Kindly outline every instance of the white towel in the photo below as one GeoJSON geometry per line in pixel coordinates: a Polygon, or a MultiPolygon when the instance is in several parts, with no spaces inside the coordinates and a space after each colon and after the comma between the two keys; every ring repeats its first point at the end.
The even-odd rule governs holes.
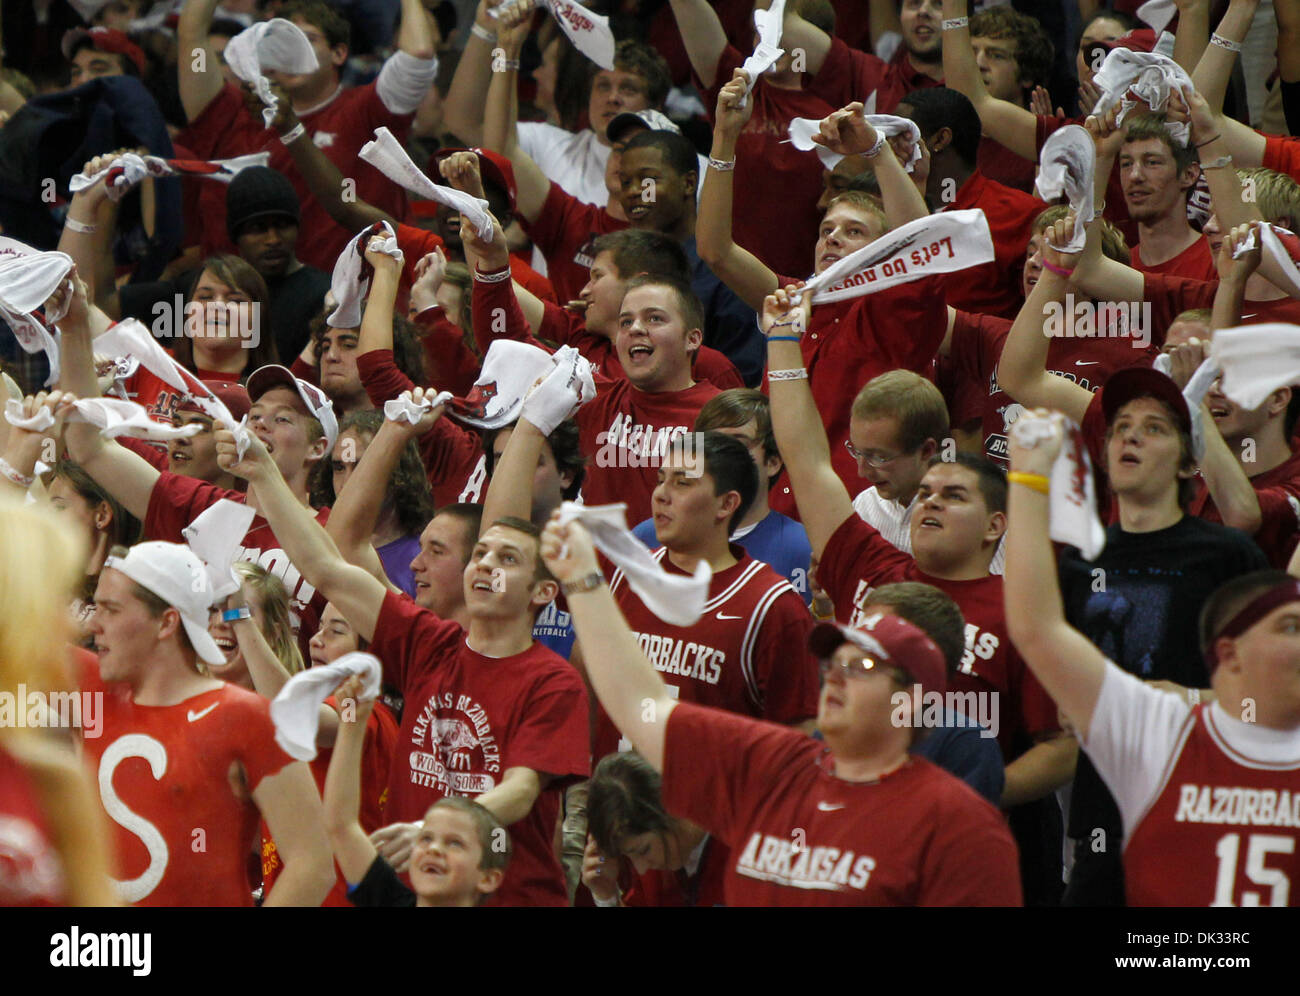
{"type": "Polygon", "coordinates": [[[774,0],[768,10],[754,10],[754,19],[758,35],[758,41],[753,51],[740,68],[746,73],[749,82],[738,105],[743,108],[751,92],[763,73],[767,72],[784,54],[784,50],[780,46],[783,29],[783,21],[785,0],[774,0]]]}
{"type": "Polygon", "coordinates": [[[1300,297],[1300,271],[1297,267],[1297,262],[1300,258],[1300,238],[1287,229],[1268,223],[1256,223],[1245,240],[1233,250],[1233,259],[1238,258],[1262,244],[1264,253],[1275,262],[1282,272],[1284,281],[1278,286],[1293,297],[1300,297]]]}
{"type": "MultiPolygon", "coordinates": [[[[795,148],[804,151],[815,150],[827,170],[833,170],[844,156],[812,141],[812,136],[820,133],[821,119],[794,118],[788,127],[789,141],[795,148]]],[[[903,167],[910,174],[921,157],[919,126],[910,119],[888,114],[875,114],[865,113],[864,118],[878,132],[888,138],[903,134],[911,135],[913,146],[908,161],[903,167]]]]}
{"type": "MultiPolygon", "coordinates": [[[[1191,78],[1172,58],[1156,53],[1137,52],[1124,48],[1115,48],[1109,53],[1094,77],[1094,84],[1102,93],[1091,113],[1100,117],[1117,104],[1121,107],[1116,121],[1120,125],[1135,104],[1130,93],[1147,103],[1154,112],[1164,112],[1171,92],[1194,87],[1191,78]]],[[[1164,125],[1176,142],[1186,146],[1189,138],[1189,126],[1183,122],[1168,122],[1164,125]]]]}
{"type": "Polygon", "coordinates": [[[229,183],[242,170],[252,166],[266,166],[269,162],[269,153],[261,152],[222,160],[195,160],[169,159],[156,156],[125,153],[91,176],[81,172],[73,177],[68,187],[73,194],[91,186],[101,178],[106,178],[107,194],[111,200],[117,201],[142,180],[148,177],[184,176],[229,183]]]}
{"type": "Polygon", "coordinates": [[[276,99],[263,72],[268,69],[293,74],[304,74],[316,71],[320,67],[315,52],[305,34],[297,25],[286,19],[274,18],[268,21],[256,23],[230,39],[223,53],[224,58],[237,78],[253,84],[255,92],[265,106],[263,111],[264,125],[269,128],[275,116],[276,99]]]}
{"type": "Polygon", "coordinates": [[[1300,384],[1300,326],[1281,323],[1262,323],[1223,329],[1216,332],[1211,343],[1211,358],[1222,370],[1221,391],[1233,402],[1251,411],[1263,404],[1275,389],[1300,384]]]}
{"type": "Polygon", "coordinates": [[[592,364],[582,356],[574,346],[563,346],[551,357],[554,367],[542,382],[528,392],[522,404],[520,415],[548,436],[565,420],[596,395],[592,364]]]}
{"type": "Polygon", "coordinates": [[[493,221],[487,201],[473,196],[449,186],[436,184],[417,167],[395,136],[384,126],[374,131],[375,138],[363,146],[358,154],[359,158],[373,166],[386,177],[404,188],[425,198],[445,205],[465,215],[483,240],[490,243],[493,238],[493,221]]]}
{"type": "Polygon", "coordinates": [[[861,296],[936,274],[947,273],[994,261],[994,249],[986,218],[980,208],[941,213],[914,220],[882,236],[866,246],[839,260],[808,281],[800,293],[812,293],[813,305],[861,296]]]}
{"type": "MultiPolygon", "coordinates": [[[[93,398],[77,400],[65,421],[89,423],[98,427],[105,438],[124,436],[162,442],[178,438],[187,438],[202,431],[200,426],[175,427],[153,420],[145,409],[135,402],[114,398],[93,398]]],[[[21,401],[10,399],[5,403],[4,418],[12,425],[32,432],[41,432],[53,425],[55,420],[48,408],[43,408],[35,415],[24,419],[21,401]]]]}
{"type": "Polygon", "coordinates": [[[347,244],[337,259],[331,278],[331,292],[337,304],[327,319],[327,324],[335,328],[358,328],[362,320],[363,303],[369,291],[373,268],[363,256],[373,236],[385,235],[381,250],[402,264],[404,257],[398,245],[393,227],[386,221],[369,226],[347,244]]]}
{"type": "Polygon", "coordinates": [[[1077,424],[1059,412],[1052,412],[1046,418],[1025,412],[1010,429],[1018,445],[1030,447],[1050,436],[1052,421],[1064,426],[1063,445],[1053,464],[1049,480],[1049,533],[1052,540],[1077,547],[1086,560],[1095,560],[1105,546],[1106,532],[1098,516],[1094,477],[1086,443],[1077,424]]]}
{"type": "Polygon", "coordinates": [[[378,697],[382,672],[381,664],[373,654],[353,652],[340,657],[330,664],[307,669],[292,676],[272,701],[270,711],[276,731],[275,736],[278,746],[298,761],[312,761],[317,755],[316,739],[319,727],[319,708],[343,681],[354,675],[362,675],[364,683],[360,697],[362,701],[371,701],[378,697]]]}
{"type": "Polygon", "coordinates": [[[1147,24],[1158,34],[1164,31],[1177,12],[1174,0],[1148,0],[1137,8],[1136,15],[1147,24]]]}
{"type": "Polygon", "coordinates": [[[66,313],[66,307],[56,314],[46,313],[43,319],[35,314],[65,280],[73,265],[71,257],[59,251],[38,252],[14,241],[14,254],[0,257],[0,317],[11,328],[23,349],[30,354],[44,351],[49,361],[50,373],[46,386],[56,383],[60,373],[60,354],[55,325],[66,313]]]}
{"type": "MultiPolygon", "coordinates": [[[[609,26],[608,17],[599,15],[573,0],[533,0],[535,7],[545,8],[551,13],[567,37],[580,52],[603,69],[613,70],[616,41],[609,26]]],[[[491,18],[499,16],[496,9],[489,9],[487,13],[491,18]]]]}
{"type": "Polygon", "coordinates": [[[254,509],[245,504],[221,499],[198,515],[182,532],[185,542],[204,564],[215,604],[239,589],[241,581],[231,568],[242,549],[243,541],[255,517],[254,509]]]}
{"type": "Polygon", "coordinates": [[[1095,218],[1095,200],[1094,181],[1096,154],[1094,142],[1085,128],[1077,125],[1066,125],[1052,133],[1042,147],[1036,186],[1039,198],[1050,201],[1065,195],[1076,217],[1072,236],[1066,245],[1056,248],[1073,253],[1083,251],[1086,240],[1086,226],[1095,218]]]}
{"type": "Polygon", "coordinates": [[[626,523],[626,505],[622,503],[598,506],[587,506],[566,500],[560,507],[561,523],[578,521],[588,530],[597,549],[624,573],[632,590],[655,615],[671,625],[690,626],[700,619],[707,601],[712,569],[705,560],[698,563],[692,577],[670,574],[652,557],[649,549],[628,530],[626,523]]]}
{"type": "Polygon", "coordinates": [[[383,409],[385,417],[388,421],[400,422],[404,420],[411,425],[417,425],[425,414],[438,406],[444,405],[454,397],[449,391],[443,391],[432,397],[426,394],[422,402],[417,403],[412,398],[410,391],[404,391],[399,397],[385,402],[383,409]]]}

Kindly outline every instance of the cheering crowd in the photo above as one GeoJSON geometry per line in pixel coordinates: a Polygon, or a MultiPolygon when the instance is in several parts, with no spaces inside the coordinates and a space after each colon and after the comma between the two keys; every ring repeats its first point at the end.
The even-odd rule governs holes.
{"type": "Polygon", "coordinates": [[[1300,164],[1300,0],[1159,0],[1137,3],[802,0],[458,0],[58,0],[4,6],[0,79],[0,492],[0,904],[190,906],[1295,905],[1300,864],[1300,164]]]}

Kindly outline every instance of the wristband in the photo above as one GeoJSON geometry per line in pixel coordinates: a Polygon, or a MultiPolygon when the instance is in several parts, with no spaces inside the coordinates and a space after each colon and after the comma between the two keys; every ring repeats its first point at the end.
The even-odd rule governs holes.
{"type": "Polygon", "coordinates": [[[788,369],[769,371],[768,376],[769,381],[783,381],[804,379],[808,378],[807,370],[803,368],[788,369]]]}
{"type": "Polygon", "coordinates": [[[500,64],[504,71],[508,71],[519,72],[521,68],[521,63],[519,59],[503,59],[500,64]]]}
{"type": "Polygon", "coordinates": [[[1216,141],[1221,137],[1221,133],[1216,133],[1214,136],[1199,143],[1195,143],[1195,148],[1201,148],[1216,141]]]}
{"type": "Polygon", "coordinates": [[[723,161],[710,157],[708,160],[709,167],[717,171],[734,171],[736,164],[736,160],[723,161]]]}
{"type": "Polygon", "coordinates": [[[494,44],[497,40],[497,35],[489,31],[477,23],[474,23],[471,28],[471,34],[476,37],[490,44],[494,44]]]}
{"type": "Polygon", "coordinates": [[[1050,482],[1046,476],[1039,474],[1032,474],[1013,471],[1007,474],[1008,483],[1020,484],[1044,495],[1050,495],[1050,482]]]}
{"type": "Polygon", "coordinates": [[[1189,705],[1194,707],[1201,703],[1201,690],[1198,688],[1188,688],[1186,691],[1189,705]]]}
{"type": "Polygon", "coordinates": [[[801,337],[795,336],[769,336],[767,341],[778,341],[801,342],[801,337]]]}
{"type": "Polygon", "coordinates": [[[1043,260],[1041,266],[1045,269],[1058,275],[1068,278],[1072,276],[1072,270],[1061,267],[1043,260]]]}
{"type": "Polygon", "coordinates": [[[34,476],[23,475],[5,460],[0,456],[0,475],[21,488],[28,488],[34,483],[34,476]]]}
{"type": "Polygon", "coordinates": [[[595,571],[583,577],[572,581],[561,583],[560,587],[563,594],[567,596],[593,591],[605,583],[605,579],[601,571],[595,571]]]}
{"type": "Polygon", "coordinates": [[[240,607],[223,610],[221,617],[223,622],[230,622],[250,619],[252,615],[251,610],[245,605],[240,607]]]}
{"type": "Polygon", "coordinates": [[[84,223],[70,217],[65,218],[65,226],[72,231],[84,234],[91,234],[97,231],[97,225],[84,223]]]}
{"type": "Polygon", "coordinates": [[[943,31],[953,30],[967,27],[969,23],[969,18],[965,16],[942,20],[941,27],[943,31]]]}
{"type": "Polygon", "coordinates": [[[1217,46],[1234,53],[1239,53],[1242,49],[1242,44],[1231,40],[1221,35],[1215,31],[1211,36],[1210,43],[1217,46]]]}
{"type": "Polygon", "coordinates": [[[287,145],[302,137],[306,131],[305,126],[300,122],[294,127],[280,137],[282,144],[287,145]]]}
{"type": "Polygon", "coordinates": [[[1213,169],[1218,169],[1230,166],[1232,163],[1232,156],[1229,154],[1207,162],[1200,163],[1200,167],[1202,171],[1213,169]]]}
{"type": "Polygon", "coordinates": [[[886,137],[883,131],[879,131],[875,143],[867,150],[862,154],[868,158],[873,158],[881,152],[885,145],[886,141],[886,137]]]}
{"type": "Polygon", "coordinates": [[[475,281],[485,283],[498,283],[511,279],[512,271],[509,265],[497,271],[485,273],[479,270],[476,264],[474,271],[473,277],[475,281]]]}

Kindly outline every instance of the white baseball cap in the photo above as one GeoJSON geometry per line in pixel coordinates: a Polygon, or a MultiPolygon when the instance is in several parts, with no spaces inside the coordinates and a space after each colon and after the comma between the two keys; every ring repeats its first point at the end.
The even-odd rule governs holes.
{"type": "Polygon", "coordinates": [[[643,127],[653,130],[665,130],[681,135],[680,127],[660,111],[648,108],[637,111],[624,111],[615,116],[607,125],[606,136],[611,142],[619,141],[630,127],[643,127]]]}
{"type": "Polygon", "coordinates": [[[103,566],[119,571],[175,608],[180,614],[183,627],[199,657],[208,664],[217,665],[225,663],[225,656],[208,632],[209,612],[214,599],[207,569],[203,561],[185,545],[159,541],[138,543],[130,549],[125,557],[109,557],[103,566]]]}
{"type": "Polygon", "coordinates": [[[338,434],[338,424],[332,402],[321,389],[293,375],[289,369],[281,365],[271,364],[260,367],[250,375],[247,381],[247,390],[251,402],[255,403],[265,393],[275,387],[286,386],[296,391],[309,411],[322,425],[328,444],[327,453],[333,450],[338,434]]]}

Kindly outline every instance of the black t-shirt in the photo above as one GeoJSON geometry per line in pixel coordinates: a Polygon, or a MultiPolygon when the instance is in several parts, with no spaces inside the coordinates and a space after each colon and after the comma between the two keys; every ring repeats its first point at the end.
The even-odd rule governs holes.
{"type": "MultiPolygon", "coordinates": [[[[1085,561],[1073,547],[1062,553],[1059,571],[1065,618],[1122,669],[1144,680],[1168,680],[1194,689],[1209,687],[1208,671],[1199,647],[1198,616],[1205,601],[1217,588],[1233,577],[1269,566],[1259,547],[1241,531],[1186,515],[1172,527],[1147,533],[1126,533],[1115,523],[1108,528],[1106,546],[1095,562],[1085,561]]],[[[1075,877],[1088,878],[1111,895],[1122,895],[1121,822],[1113,797],[1084,753],[1080,753],[1072,790],[1068,834],[1085,843],[1077,857],[1070,892],[1075,892],[1075,877]],[[1079,867],[1090,862],[1107,864],[1108,872],[1079,867]]],[[[1082,905],[1107,905],[1098,891],[1074,898],[1082,905]]]]}
{"type": "Polygon", "coordinates": [[[358,907],[416,907],[416,895],[402,883],[393,868],[377,854],[360,883],[349,887],[348,898],[358,907]]]}

